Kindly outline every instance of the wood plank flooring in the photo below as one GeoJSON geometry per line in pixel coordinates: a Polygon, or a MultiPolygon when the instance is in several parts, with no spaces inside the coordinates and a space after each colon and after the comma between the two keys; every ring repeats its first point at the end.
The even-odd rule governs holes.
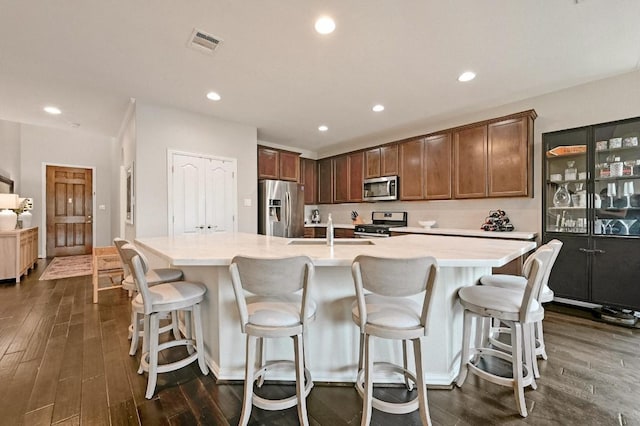
{"type": "MultiPolygon", "coordinates": [[[[218,384],[212,375],[202,376],[195,364],[174,372],[160,375],[155,397],[149,401],[144,398],[146,377],[137,374],[138,358],[128,356],[129,300],[125,292],[118,289],[101,292],[99,305],[91,304],[91,277],[82,277],[49,281],[37,281],[48,261],[40,259],[38,267],[18,285],[8,281],[0,282],[0,425],[196,425],[236,425],[239,419],[243,384],[218,384]]],[[[540,361],[541,378],[537,390],[526,391],[526,400],[530,415],[525,420],[516,413],[512,390],[470,377],[461,389],[428,391],[432,421],[437,425],[533,424],[538,425],[640,425],[640,330],[591,321],[587,314],[550,306],[544,324],[549,356],[549,361],[540,361]]],[[[312,425],[345,425],[360,424],[361,400],[353,386],[325,386],[316,384],[308,399],[309,420],[312,425]]],[[[253,408],[251,425],[298,425],[296,407],[280,412],[269,412],[253,408]]],[[[419,425],[418,413],[399,416],[374,411],[372,425],[419,425]]],[[[381,397],[400,400],[411,396],[402,388],[383,388],[375,391],[381,397]]],[[[269,385],[260,390],[264,395],[273,396],[293,391],[293,385],[269,385]]],[[[179,348],[164,355],[166,361],[181,355],[179,348]]]]}

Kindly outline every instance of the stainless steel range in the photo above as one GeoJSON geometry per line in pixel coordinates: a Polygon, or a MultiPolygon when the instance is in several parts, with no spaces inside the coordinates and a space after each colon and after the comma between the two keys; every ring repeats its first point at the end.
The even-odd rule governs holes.
{"type": "Polygon", "coordinates": [[[407,212],[372,212],[372,224],[355,225],[354,235],[359,238],[390,237],[391,229],[395,227],[407,227],[407,212]]]}

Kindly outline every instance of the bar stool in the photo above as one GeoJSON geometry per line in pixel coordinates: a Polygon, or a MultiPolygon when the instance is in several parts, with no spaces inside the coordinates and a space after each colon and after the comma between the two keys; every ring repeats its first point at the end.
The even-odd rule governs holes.
{"type": "Polygon", "coordinates": [[[149,270],[146,260],[136,248],[129,243],[121,247],[121,251],[135,278],[139,293],[132,301],[132,310],[142,312],[144,316],[144,325],[143,348],[138,374],[148,371],[148,381],[145,397],[150,400],[154,393],[157,380],[157,374],[177,370],[197,360],[201,371],[204,375],[208,374],[208,368],[205,363],[202,324],[200,310],[200,304],[203,300],[206,288],[203,284],[194,282],[182,281],[158,284],[150,288],[146,281],[146,274],[149,270]],[[160,334],[159,323],[161,316],[174,311],[184,311],[187,325],[187,336],[183,339],[177,339],[162,343],[157,342],[160,334]],[[187,346],[188,356],[180,360],[165,364],[159,364],[158,357],[160,351],[180,345],[187,346]],[[192,327],[195,332],[195,340],[191,334],[192,327]]]}
{"type": "Polygon", "coordinates": [[[239,424],[244,426],[248,423],[253,405],[266,410],[279,410],[289,408],[296,405],[300,424],[308,425],[306,399],[313,385],[310,373],[305,366],[304,335],[308,322],[315,318],[317,307],[315,303],[309,296],[309,285],[314,275],[314,267],[310,258],[302,256],[272,259],[237,256],[232,259],[230,267],[231,278],[239,312],[241,329],[246,336],[246,352],[245,383],[241,418],[239,424]],[[263,338],[292,337],[294,344],[294,363],[296,379],[296,395],[278,400],[265,399],[253,393],[253,384],[257,379],[261,384],[267,370],[285,365],[290,365],[292,361],[281,361],[265,362],[260,355],[260,366],[255,371],[256,347],[259,342],[262,346],[263,338]]]}
{"type": "Polygon", "coordinates": [[[356,382],[356,386],[363,399],[362,425],[367,425],[371,422],[372,408],[394,414],[405,414],[419,409],[422,424],[431,424],[428,406],[422,356],[421,337],[426,336],[428,331],[428,316],[438,269],[436,260],[432,257],[422,257],[406,259],[384,258],[360,255],[355,258],[352,264],[352,273],[357,297],[352,310],[352,319],[360,329],[361,339],[360,368],[356,382]],[[401,373],[405,378],[405,383],[409,386],[408,377],[417,385],[418,396],[409,402],[395,403],[383,401],[373,396],[373,380],[374,370],[401,373]],[[404,367],[388,363],[374,362],[372,336],[386,339],[403,340],[404,367]],[[413,344],[415,363],[415,375],[407,369],[406,348],[404,344],[410,340],[413,344]],[[421,304],[408,297],[424,293],[424,298],[421,304]]]}
{"type": "Polygon", "coordinates": [[[513,388],[518,411],[523,418],[528,415],[524,398],[524,388],[531,385],[534,390],[536,385],[532,370],[534,345],[533,324],[544,319],[544,310],[534,297],[539,293],[545,269],[553,253],[551,247],[541,247],[533,255],[524,272],[528,279],[524,291],[488,286],[471,286],[461,288],[458,292],[459,300],[464,309],[464,325],[460,372],[456,382],[458,388],[463,385],[469,371],[481,378],[500,385],[513,388]],[[472,320],[475,318],[479,320],[494,318],[508,325],[511,336],[511,349],[508,353],[489,346],[484,338],[478,347],[471,348],[471,336],[472,320]],[[512,363],[512,377],[504,377],[481,369],[478,364],[484,356],[493,356],[512,363]]]}
{"type": "MultiPolygon", "coordinates": [[[[540,303],[547,303],[552,301],[555,293],[549,288],[548,283],[551,271],[559,254],[563,244],[560,240],[555,239],[540,247],[549,247],[554,251],[543,275],[542,284],[540,291],[536,298],[540,303]]],[[[527,277],[518,275],[485,275],[478,280],[481,285],[485,285],[504,288],[524,290],[527,282],[527,277]]],[[[542,320],[535,323],[535,337],[536,341],[535,354],[546,360],[548,358],[544,341],[542,320]]],[[[508,329],[499,326],[490,328],[489,334],[492,344],[504,350],[510,351],[510,345],[500,341],[496,338],[499,334],[508,332],[508,329]]],[[[533,365],[535,378],[540,378],[537,362],[533,365]]],[[[524,271],[529,268],[528,263],[534,258],[530,255],[523,268],[524,271]]]]}
{"type": "MultiPolygon", "coordinates": [[[[180,281],[184,279],[183,271],[179,269],[169,268],[150,269],[145,275],[149,287],[163,283],[180,281]]],[[[125,278],[122,281],[122,288],[128,291],[130,296],[134,295],[138,293],[137,287],[130,267],[125,259],[121,249],[125,244],[130,244],[127,240],[119,238],[114,238],[114,244],[117,250],[123,266],[125,278]]],[[[133,308],[131,313],[132,317],[129,327],[129,337],[131,341],[129,354],[133,356],[137,351],[139,337],[143,336],[143,330],[142,323],[144,314],[141,309],[135,310],[133,308]]],[[[180,338],[180,333],[178,325],[177,312],[174,311],[169,314],[172,322],[168,325],[160,328],[160,333],[164,333],[169,331],[173,331],[175,340],[180,338]]],[[[145,263],[149,263],[140,251],[139,255],[144,258],[145,263]]]]}

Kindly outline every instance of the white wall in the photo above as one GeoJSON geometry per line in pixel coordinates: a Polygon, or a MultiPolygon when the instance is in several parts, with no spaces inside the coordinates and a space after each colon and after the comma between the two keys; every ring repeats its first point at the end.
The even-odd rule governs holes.
{"type": "Polygon", "coordinates": [[[429,201],[351,204],[347,205],[320,205],[323,222],[331,211],[334,223],[350,223],[350,210],[357,210],[364,219],[370,219],[372,210],[405,210],[409,212],[408,218],[410,226],[418,226],[417,221],[423,219],[436,219],[440,227],[479,228],[490,210],[499,208],[506,211],[517,230],[541,232],[542,133],[640,116],[640,70],[630,73],[540,96],[430,124],[416,124],[410,128],[399,130],[383,138],[356,141],[321,153],[320,157],[324,157],[432,132],[530,109],[535,109],[538,115],[534,125],[534,198],[509,198],[501,199],[429,201]]]}
{"type": "Polygon", "coordinates": [[[237,159],[238,217],[238,231],[254,233],[257,231],[257,128],[186,111],[155,105],[137,100],[135,121],[136,135],[135,145],[136,237],[145,237],[167,235],[167,183],[167,150],[169,149],[237,159]],[[245,208],[243,199],[251,199],[251,206],[245,208]]]}
{"type": "Polygon", "coordinates": [[[40,227],[40,256],[46,256],[45,231],[42,227],[42,218],[44,213],[42,196],[44,180],[43,175],[43,163],[70,166],[94,167],[95,207],[94,215],[95,231],[94,240],[96,246],[111,245],[112,236],[111,229],[111,190],[112,180],[111,155],[113,144],[112,139],[106,137],[87,134],[77,130],[63,130],[22,124],[21,129],[21,163],[20,196],[34,198],[33,224],[40,227]],[[98,205],[105,205],[105,210],[98,210],[98,205]]]}
{"type": "Polygon", "coordinates": [[[20,124],[8,121],[0,120],[0,175],[10,178],[14,181],[14,191],[19,193],[20,187],[20,128],[20,124]]]}
{"type": "Polygon", "coordinates": [[[117,210],[112,210],[112,215],[117,218],[117,227],[113,230],[117,230],[118,236],[131,241],[136,237],[136,221],[134,215],[134,224],[125,223],[126,197],[126,172],[129,167],[133,167],[135,158],[136,144],[136,125],[135,102],[132,102],[125,118],[118,143],[119,149],[117,159],[114,163],[113,172],[117,177],[116,188],[118,195],[118,203],[117,210]]]}

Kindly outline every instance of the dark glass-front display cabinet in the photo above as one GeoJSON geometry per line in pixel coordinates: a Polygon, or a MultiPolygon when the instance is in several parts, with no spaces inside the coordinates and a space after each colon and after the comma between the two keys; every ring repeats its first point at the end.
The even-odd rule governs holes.
{"type": "Polygon", "coordinates": [[[558,297],[619,308],[640,311],[640,117],[543,134],[543,242],[556,238],[564,242],[548,283],[558,297]]]}

